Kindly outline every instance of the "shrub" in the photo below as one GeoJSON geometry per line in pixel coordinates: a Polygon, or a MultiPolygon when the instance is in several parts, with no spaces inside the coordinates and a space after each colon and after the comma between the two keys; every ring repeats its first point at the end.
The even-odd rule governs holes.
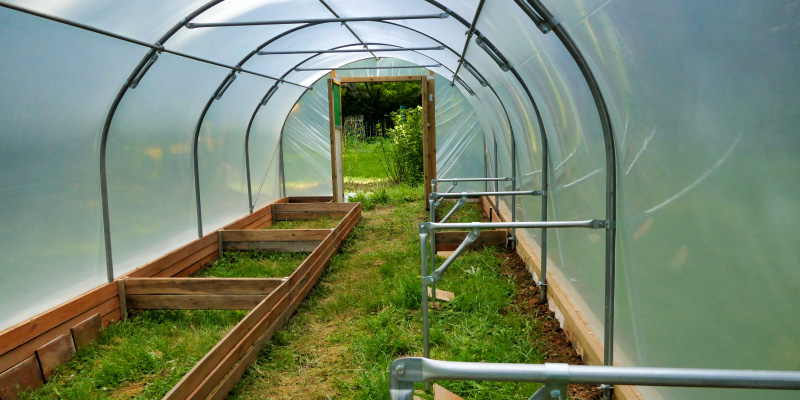
{"type": "Polygon", "coordinates": [[[392,144],[389,148],[382,147],[384,154],[384,165],[390,178],[394,181],[414,184],[422,182],[424,178],[423,161],[422,114],[422,107],[408,109],[403,109],[390,113],[395,127],[387,131],[392,144]]]}

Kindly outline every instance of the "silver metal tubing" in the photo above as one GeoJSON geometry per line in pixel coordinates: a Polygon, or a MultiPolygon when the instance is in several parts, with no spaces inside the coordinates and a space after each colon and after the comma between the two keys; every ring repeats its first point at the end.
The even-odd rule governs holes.
{"type": "MultiPolygon", "coordinates": [[[[441,180],[431,179],[431,194],[436,193],[436,184],[441,180]]],[[[458,184],[458,182],[452,182],[451,186],[449,188],[445,193],[451,193],[455,188],[458,184]]],[[[444,199],[445,198],[440,198],[433,203],[432,204],[436,207],[440,206],[444,199]]],[[[435,215],[434,213],[432,219],[431,217],[431,222],[435,222],[435,215]]]]}
{"type": "Polygon", "coordinates": [[[427,281],[428,272],[427,257],[427,239],[429,234],[426,232],[420,232],[421,262],[421,304],[422,314],[423,336],[423,357],[428,358],[429,356],[429,325],[428,304],[427,281]]]}
{"type": "MultiPolygon", "coordinates": [[[[111,32],[96,28],[87,25],[35,11],[22,7],[0,2],[0,6],[64,24],[114,38],[149,48],[158,52],[168,53],[208,64],[265,78],[279,81],[285,83],[311,89],[307,86],[303,85],[267,75],[225,64],[181,52],[168,49],[159,43],[153,44],[111,32]]],[[[144,75],[145,70],[130,82],[131,88],[135,88],[137,83],[144,75]]],[[[150,68],[157,58],[149,55],[148,59],[153,61],[148,63],[145,68],[150,68]]]]}
{"type": "Polygon", "coordinates": [[[420,224],[420,231],[436,231],[448,229],[487,229],[546,228],[577,228],[604,229],[608,228],[608,223],[604,220],[580,220],[576,221],[556,221],[534,222],[482,222],[460,223],[443,223],[427,222],[420,224]]]}
{"type": "MultiPolygon", "coordinates": [[[[499,164],[498,149],[496,137],[493,132],[492,137],[493,135],[494,147],[494,161],[495,175],[499,175],[499,164]]],[[[499,196],[495,195],[495,199],[494,204],[495,211],[498,216],[500,215],[499,206],[499,196]]],[[[495,181],[495,191],[499,191],[499,184],[495,181]]]]}
{"type": "Polygon", "coordinates": [[[302,72],[305,71],[317,71],[340,70],[365,70],[388,69],[395,69],[418,68],[431,68],[442,67],[442,64],[434,64],[430,65],[424,65],[402,66],[381,66],[349,67],[335,67],[313,68],[294,68],[294,71],[302,72]]]}
{"type": "Polygon", "coordinates": [[[365,48],[361,49],[327,50],[298,50],[276,51],[259,51],[257,55],[270,55],[293,54],[338,53],[351,53],[374,52],[388,52],[411,51],[423,51],[444,50],[444,46],[438,46],[434,47],[415,47],[405,48],[401,47],[395,48],[365,48]]]}
{"type": "MultiPolygon", "coordinates": [[[[512,132],[511,139],[511,179],[512,191],[517,191],[517,148],[515,135],[512,132]]],[[[516,223],[516,196],[512,195],[511,198],[511,221],[516,223]]],[[[512,229],[509,241],[510,247],[515,250],[516,248],[516,229],[512,229]]],[[[540,196],[543,193],[539,192],[540,196]]]]}
{"type": "Polygon", "coordinates": [[[439,182],[437,183],[446,182],[482,182],[505,181],[509,181],[512,179],[509,177],[502,177],[494,178],[490,177],[488,178],[454,178],[436,179],[432,179],[432,182],[439,182]]]}
{"type": "MultiPolygon", "coordinates": [[[[346,22],[341,24],[360,42],[362,46],[366,47],[367,44],[363,41],[359,35],[355,33],[350,26],[346,22]]],[[[341,18],[341,16],[328,4],[323,0],[319,0],[322,5],[331,12],[332,15],[336,18],[341,18]]],[[[374,53],[370,52],[371,55],[377,62],[379,59],[374,53]]]]}
{"type": "Polygon", "coordinates": [[[463,252],[466,248],[477,240],[480,234],[480,229],[473,229],[465,238],[453,253],[445,261],[442,265],[431,273],[428,279],[429,283],[434,284],[439,281],[444,273],[449,267],[463,252]]]}
{"type": "MultiPolygon", "coordinates": [[[[464,204],[467,202],[467,196],[462,196],[446,215],[442,218],[440,222],[443,223],[447,221],[455,212],[459,208],[464,204]]],[[[436,222],[435,220],[431,222],[436,222]]]]}
{"type": "Polygon", "coordinates": [[[472,21],[467,32],[467,36],[465,42],[464,47],[460,56],[458,64],[453,76],[453,80],[451,82],[451,86],[455,84],[456,79],[463,63],[464,63],[467,50],[472,37],[476,29],[477,22],[480,16],[485,0],[481,0],[478,4],[472,21]]]}
{"type": "Polygon", "coordinates": [[[447,13],[440,13],[438,14],[414,15],[379,17],[359,17],[337,18],[309,19],[282,20],[270,21],[256,21],[234,22],[204,23],[189,23],[185,24],[186,28],[191,29],[199,28],[218,27],[256,26],[265,25],[284,25],[297,24],[320,23],[368,22],[375,22],[397,20],[441,19],[446,19],[451,15],[447,13]]]}
{"type": "MultiPolygon", "coordinates": [[[[563,25],[557,23],[556,19],[540,0],[529,0],[531,7],[541,16],[544,21],[556,21],[551,30],[560,40],[572,57],[583,75],[595,102],[603,131],[604,140],[606,171],[606,219],[612,222],[612,226],[606,232],[605,267],[605,304],[604,327],[604,364],[609,366],[613,365],[615,297],[616,231],[615,226],[617,217],[616,204],[617,176],[616,167],[616,147],[613,129],[608,109],[601,89],[589,64],[572,38],[563,25]]],[[[604,390],[604,398],[609,400],[612,396],[611,390],[604,390]]]]}
{"type": "MultiPolygon", "coordinates": [[[[399,358],[389,366],[390,378],[389,388],[391,400],[402,400],[411,399],[413,395],[413,383],[437,380],[513,381],[524,382],[538,382],[545,383],[545,389],[552,385],[566,387],[566,383],[587,384],[595,384],[603,382],[622,385],[724,388],[791,390],[800,390],[800,371],[782,371],[666,368],[591,366],[560,364],[512,364],[456,362],[433,360],[425,358],[399,358]]],[[[553,393],[549,390],[539,390],[543,394],[535,399],[547,399],[566,398],[566,393],[553,393]]]]}
{"type": "Polygon", "coordinates": [[[455,198],[465,196],[470,197],[493,196],[510,196],[527,195],[538,196],[543,193],[539,190],[529,190],[527,191],[511,191],[489,192],[465,192],[443,193],[432,193],[431,195],[437,198],[455,198]]]}
{"type": "MultiPolygon", "coordinates": [[[[436,245],[435,234],[430,235],[430,264],[426,267],[426,271],[424,276],[429,276],[433,272],[433,268],[435,268],[436,249],[436,245]]],[[[430,215],[430,222],[436,222],[436,209],[441,201],[439,202],[434,202],[432,197],[429,201],[430,215]]],[[[436,288],[435,283],[431,285],[431,294],[434,299],[436,299],[436,288]]],[[[423,255],[423,263],[425,261],[423,255]]]]}

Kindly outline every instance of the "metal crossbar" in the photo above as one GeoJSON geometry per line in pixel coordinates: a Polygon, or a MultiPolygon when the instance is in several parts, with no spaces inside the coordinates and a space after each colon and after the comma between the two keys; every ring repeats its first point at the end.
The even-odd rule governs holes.
{"type": "Polygon", "coordinates": [[[438,14],[416,15],[373,17],[323,18],[315,19],[301,19],[285,20],[263,21],[225,22],[203,23],[189,23],[185,24],[186,28],[190,29],[216,27],[231,27],[250,26],[273,25],[308,24],[333,23],[360,22],[373,22],[401,20],[438,19],[446,19],[451,15],[447,13],[440,13],[438,14]]]}
{"type": "MultiPolygon", "coordinates": [[[[471,178],[453,178],[431,179],[431,192],[429,196],[430,222],[436,224],[436,209],[442,202],[446,198],[458,198],[459,200],[441,220],[440,223],[444,223],[466,202],[469,197],[494,196],[512,196],[512,199],[519,195],[543,196],[545,193],[539,190],[517,191],[491,191],[469,192],[452,192],[459,182],[487,182],[514,181],[513,177],[475,177],[471,178]],[[436,192],[436,184],[446,182],[452,184],[446,192],[436,192]]],[[[430,242],[430,264],[432,270],[434,268],[436,251],[435,235],[431,235],[430,242]]],[[[464,242],[440,269],[443,268],[442,273],[452,262],[471,242],[468,243],[464,242]]],[[[436,293],[435,283],[440,278],[438,278],[431,282],[431,294],[435,299],[436,293]]],[[[474,235],[473,241],[478,238],[479,232],[474,235]]],[[[512,233],[518,226],[512,226],[512,233]]],[[[429,271],[432,277],[435,271],[429,271]]],[[[468,229],[474,229],[471,225],[468,229]]],[[[468,238],[472,237],[471,233],[468,238]]]]}
{"type": "MultiPolygon", "coordinates": [[[[484,229],[531,228],[571,228],[608,229],[614,225],[604,220],[582,220],[580,221],[555,221],[533,222],[482,222],[458,223],[424,222],[419,225],[419,230],[421,257],[421,275],[423,346],[423,354],[425,358],[429,357],[430,346],[429,339],[429,318],[428,295],[427,287],[431,285],[431,291],[435,299],[435,285],[449,267],[462,252],[479,237],[480,231],[484,229]],[[435,268],[435,232],[443,229],[470,229],[471,231],[453,253],[445,261],[440,267],[432,271],[428,270],[435,268]],[[430,245],[431,254],[430,267],[427,254],[429,237],[431,238],[430,245]]],[[[430,200],[431,206],[431,218],[435,218],[435,209],[433,205],[433,193],[430,200]]]]}
{"type": "Polygon", "coordinates": [[[390,378],[389,387],[391,400],[408,400],[412,399],[415,382],[424,382],[450,380],[507,381],[532,382],[540,382],[545,384],[528,400],[563,400],[567,398],[567,388],[569,383],[590,384],[608,384],[654,386],[728,388],[800,390],[800,371],[774,371],[752,370],[664,368],[596,366],[577,366],[565,364],[513,364],[440,361],[424,358],[399,358],[389,366],[390,378]]]}

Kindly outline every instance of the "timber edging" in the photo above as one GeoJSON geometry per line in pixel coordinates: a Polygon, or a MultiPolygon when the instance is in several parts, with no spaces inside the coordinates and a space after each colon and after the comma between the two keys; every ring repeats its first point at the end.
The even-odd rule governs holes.
{"type": "MultiPolygon", "coordinates": [[[[72,356],[69,344],[63,337],[68,334],[73,349],[85,337],[96,338],[103,326],[120,319],[123,311],[120,304],[120,280],[132,278],[171,277],[186,277],[219,257],[219,233],[212,232],[202,238],[195,240],[136,269],[117,278],[115,282],[103,284],[18,324],[0,332],[0,400],[16,399],[19,392],[42,385],[46,381],[42,369],[49,371],[54,366],[53,359],[60,363],[72,356]],[[76,330],[87,326],[86,336],[74,337],[76,330]],[[47,359],[47,365],[42,365],[40,359],[47,359]]],[[[333,252],[324,245],[328,239],[320,241],[312,255],[324,247],[325,257],[315,256],[322,266],[317,265],[320,275],[322,268],[360,218],[360,203],[351,203],[345,208],[340,204],[327,202],[330,198],[305,197],[301,198],[282,198],[233,222],[221,229],[239,231],[263,228],[274,224],[274,206],[291,203],[295,206],[301,206],[298,201],[314,203],[314,209],[319,209],[321,214],[328,209],[337,216],[345,216],[329,236],[335,245],[333,252]]],[[[316,280],[312,275],[302,281],[311,283],[294,294],[304,296],[316,280]]],[[[303,299],[296,296],[288,303],[295,306],[303,299]]],[[[283,313],[281,319],[287,319],[292,313],[283,313]]]]}

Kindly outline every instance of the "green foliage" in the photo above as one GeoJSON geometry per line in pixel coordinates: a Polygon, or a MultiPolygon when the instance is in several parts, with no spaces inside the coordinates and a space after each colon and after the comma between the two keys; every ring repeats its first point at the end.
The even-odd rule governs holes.
{"type": "Polygon", "coordinates": [[[399,184],[400,185],[382,186],[370,192],[359,192],[354,196],[350,198],[349,202],[360,202],[363,210],[369,211],[379,206],[395,206],[411,202],[417,201],[422,197],[417,195],[421,186],[417,185],[399,184]]]}
{"type": "Polygon", "coordinates": [[[421,105],[421,85],[417,82],[372,82],[368,83],[347,83],[342,85],[342,112],[343,116],[364,115],[364,123],[373,124],[383,122],[390,113],[403,107],[408,108],[414,108],[421,105]]]}
{"type": "Polygon", "coordinates": [[[382,147],[384,158],[384,165],[389,176],[394,182],[400,182],[414,184],[422,183],[424,178],[423,159],[422,116],[422,108],[418,107],[411,109],[403,109],[391,113],[395,126],[387,131],[393,144],[390,148],[382,147]]]}

